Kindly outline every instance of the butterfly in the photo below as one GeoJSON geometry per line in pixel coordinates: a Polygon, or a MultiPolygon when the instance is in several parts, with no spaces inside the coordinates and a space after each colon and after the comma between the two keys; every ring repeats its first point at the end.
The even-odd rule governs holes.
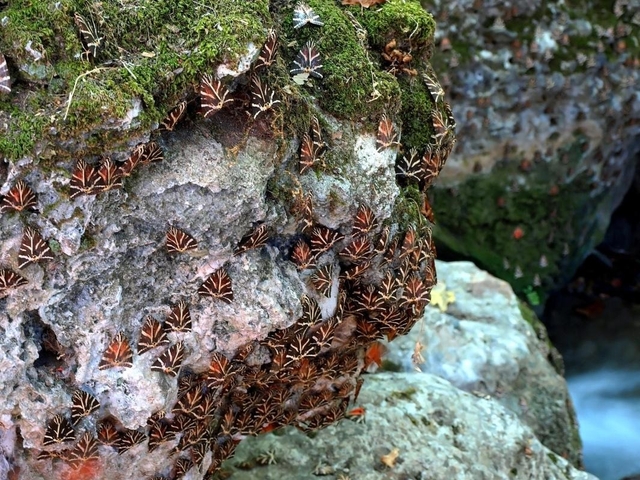
{"type": "Polygon", "coordinates": [[[37,201],[36,196],[32,189],[23,181],[19,180],[8,192],[5,196],[0,199],[0,213],[7,211],[15,211],[20,212],[24,210],[36,210],[37,201]]]}
{"type": "Polygon", "coordinates": [[[327,147],[326,143],[322,139],[321,128],[318,119],[314,116],[311,120],[311,134],[306,133],[303,137],[301,144],[299,166],[299,170],[300,174],[303,174],[321,160],[324,153],[327,147]]]}
{"type": "Polygon", "coordinates": [[[103,157],[101,164],[97,170],[97,176],[95,186],[98,192],[105,192],[115,188],[122,188],[123,184],[119,169],[115,162],[110,157],[103,157]]]}
{"type": "Polygon", "coordinates": [[[98,50],[101,46],[103,38],[99,36],[96,26],[92,19],[89,21],[79,13],[75,13],[74,18],[81,35],[84,50],[82,57],[87,60],[96,58],[98,50]]]}
{"type": "Polygon", "coordinates": [[[268,233],[268,225],[263,223],[243,236],[238,245],[234,251],[234,257],[251,249],[259,248],[265,245],[269,238],[268,233]]]}
{"type": "Polygon", "coordinates": [[[266,85],[263,85],[258,77],[254,76],[252,80],[251,91],[251,106],[254,112],[253,118],[256,119],[259,114],[271,110],[276,104],[280,103],[280,100],[275,99],[275,92],[267,87],[266,85]]]}
{"type": "Polygon", "coordinates": [[[185,351],[184,346],[182,342],[179,342],[173,345],[155,360],[151,367],[151,370],[158,371],[174,377],[177,375],[183,360],[185,351]]]}
{"type": "Polygon", "coordinates": [[[373,230],[377,227],[378,223],[374,213],[371,208],[366,205],[361,205],[358,209],[354,220],[354,224],[352,232],[355,235],[366,234],[373,230]]]}
{"type": "Polygon", "coordinates": [[[57,415],[48,422],[44,437],[42,444],[46,446],[75,440],[75,433],[71,424],[63,415],[57,415]]]}
{"type": "Polygon", "coordinates": [[[314,11],[311,7],[304,3],[300,3],[294,8],[293,19],[294,29],[298,29],[308,24],[319,26],[323,26],[324,24],[320,19],[320,18],[314,11]]]}
{"type": "Polygon", "coordinates": [[[82,418],[83,418],[98,410],[100,408],[100,404],[94,396],[82,390],[76,390],[72,398],[71,420],[75,426],[82,418]]]}
{"type": "Polygon", "coordinates": [[[172,226],[169,229],[167,233],[166,244],[167,251],[170,253],[182,253],[191,250],[197,249],[197,241],[192,236],[185,232],[172,226]]]}
{"type": "Polygon", "coordinates": [[[104,353],[98,368],[102,370],[103,369],[118,367],[123,367],[128,368],[132,367],[132,360],[133,354],[128,339],[124,336],[123,332],[119,332],[110,343],[104,353]]]}
{"type": "Polygon", "coordinates": [[[138,354],[142,354],[156,347],[168,344],[169,340],[163,325],[150,315],[149,314],[146,318],[141,330],[138,345],[138,354]]]}
{"type": "Polygon", "coordinates": [[[296,244],[293,249],[291,255],[291,259],[296,265],[299,270],[303,270],[316,267],[316,258],[313,254],[309,246],[306,241],[300,239],[296,244]]]}
{"type": "Polygon", "coordinates": [[[162,121],[159,126],[160,130],[165,131],[173,131],[175,127],[182,117],[186,109],[187,103],[186,101],[181,101],[178,105],[171,109],[167,115],[162,121]]]}
{"type": "Polygon", "coordinates": [[[0,271],[0,294],[5,292],[7,290],[17,288],[21,286],[25,285],[29,282],[25,278],[11,270],[2,268],[0,271]]]}
{"type": "Polygon", "coordinates": [[[77,469],[87,462],[93,460],[99,460],[98,444],[95,437],[87,430],[82,436],[76,445],[69,453],[66,460],[73,469],[77,469]]]}
{"type": "Polygon", "coordinates": [[[69,185],[70,199],[73,199],[82,194],[89,195],[98,193],[99,189],[97,186],[98,178],[96,167],[88,164],[84,159],[79,159],[73,171],[71,180],[69,185]]]}
{"type": "Polygon", "coordinates": [[[275,60],[275,56],[277,52],[277,48],[278,44],[276,31],[274,29],[270,29],[268,35],[267,39],[261,50],[258,58],[254,67],[255,70],[265,67],[271,66],[275,60]]]}
{"type": "Polygon", "coordinates": [[[21,269],[30,264],[44,260],[50,260],[54,259],[53,255],[49,246],[43,239],[39,232],[31,227],[27,227],[24,231],[18,257],[20,261],[19,268],[21,269]]]}
{"type": "Polygon", "coordinates": [[[293,63],[293,68],[289,70],[291,75],[306,74],[319,79],[323,79],[321,58],[314,42],[308,41],[302,49],[298,53],[293,63]]]}
{"type": "Polygon", "coordinates": [[[145,153],[145,144],[140,143],[133,150],[129,156],[119,167],[118,172],[121,177],[126,177],[130,176],[135,168],[143,161],[145,153]]]}
{"type": "Polygon", "coordinates": [[[311,278],[311,282],[316,290],[324,297],[331,297],[331,290],[333,283],[333,269],[331,264],[327,264],[319,269],[311,278]]]}
{"type": "Polygon", "coordinates": [[[191,332],[192,324],[190,312],[187,303],[181,299],[172,309],[165,323],[172,331],[179,332],[191,332]]]}
{"type": "Polygon", "coordinates": [[[430,71],[425,72],[422,74],[422,78],[431,96],[435,103],[440,104],[444,99],[444,91],[437,78],[432,68],[430,71]]]}
{"type": "Polygon", "coordinates": [[[423,172],[421,158],[415,148],[410,149],[408,157],[406,154],[396,162],[396,172],[397,176],[407,181],[412,180],[419,182],[422,178],[423,172]]]}
{"type": "Polygon", "coordinates": [[[383,114],[378,127],[377,137],[376,141],[377,147],[377,151],[382,151],[383,149],[390,148],[394,146],[400,146],[398,139],[398,135],[394,126],[391,120],[384,114],[383,114]]]}
{"type": "Polygon", "coordinates": [[[201,111],[205,118],[210,118],[224,107],[228,103],[234,102],[231,98],[227,99],[229,92],[228,90],[220,80],[216,79],[214,80],[212,76],[206,73],[201,79],[200,85],[201,111]]]}
{"type": "Polygon", "coordinates": [[[201,286],[197,292],[202,296],[208,296],[220,299],[226,303],[231,303],[234,297],[231,280],[227,272],[224,268],[220,268],[210,275],[207,279],[201,286]]]}
{"type": "Polygon", "coordinates": [[[3,54],[0,51],[0,93],[7,93],[7,94],[11,92],[10,81],[10,77],[8,68],[6,60],[3,54]]]}

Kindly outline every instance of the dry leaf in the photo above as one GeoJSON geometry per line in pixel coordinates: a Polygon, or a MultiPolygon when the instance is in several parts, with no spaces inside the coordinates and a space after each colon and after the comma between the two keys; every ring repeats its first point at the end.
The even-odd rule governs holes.
{"type": "Polygon", "coordinates": [[[443,283],[439,283],[431,290],[431,298],[430,305],[438,307],[442,312],[446,312],[449,304],[455,302],[455,295],[453,291],[446,290],[446,285],[443,283]]]}
{"type": "Polygon", "coordinates": [[[365,8],[367,8],[374,5],[383,3],[387,0],[343,0],[341,5],[359,5],[365,8]]]}
{"type": "Polygon", "coordinates": [[[309,73],[304,72],[293,76],[293,80],[296,84],[301,85],[305,84],[308,81],[309,77],[309,73]]]}
{"type": "Polygon", "coordinates": [[[397,448],[393,448],[391,452],[387,455],[383,455],[380,459],[382,463],[386,466],[390,468],[393,468],[397,459],[399,456],[399,449],[397,448]]]}

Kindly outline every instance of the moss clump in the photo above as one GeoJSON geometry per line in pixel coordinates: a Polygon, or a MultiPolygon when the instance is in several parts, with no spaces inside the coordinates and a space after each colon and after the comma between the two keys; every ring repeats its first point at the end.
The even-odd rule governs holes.
{"type": "Polygon", "coordinates": [[[433,127],[431,120],[431,113],[433,109],[433,104],[429,93],[423,81],[416,77],[402,77],[400,81],[402,88],[402,108],[400,114],[403,126],[402,133],[402,142],[405,149],[415,147],[419,152],[423,151],[426,145],[432,143],[433,127]]]}
{"type": "MultiPolygon", "coordinates": [[[[389,0],[377,8],[367,9],[361,12],[359,17],[369,33],[372,46],[382,47],[392,39],[402,43],[409,41],[414,48],[419,49],[432,43],[436,25],[432,15],[423,8],[419,1],[389,0]]],[[[353,13],[360,12],[360,7],[350,7],[353,13]]]]}
{"type": "Polygon", "coordinates": [[[413,226],[414,227],[425,224],[424,218],[420,211],[421,207],[421,193],[417,186],[413,185],[408,186],[400,189],[400,193],[396,199],[394,207],[394,221],[398,223],[400,231],[403,231],[413,226]]]}
{"type": "Polygon", "coordinates": [[[389,360],[383,359],[382,364],[380,368],[380,371],[394,372],[402,372],[403,370],[402,366],[399,364],[389,360]]]}
{"type": "MultiPolygon", "coordinates": [[[[133,124],[122,126],[131,136],[143,134],[168,111],[179,99],[191,93],[201,74],[224,61],[233,64],[251,41],[259,45],[265,37],[264,25],[270,23],[267,0],[244,2],[225,0],[194,2],[183,0],[140,0],[134,3],[110,2],[95,2],[88,5],[81,0],[63,0],[58,2],[15,0],[2,12],[7,19],[5,28],[0,31],[0,49],[8,59],[14,81],[14,93],[0,101],[0,110],[12,112],[11,128],[0,145],[0,155],[15,158],[28,154],[39,140],[49,136],[53,139],[82,138],[89,133],[121,128],[120,123],[133,108],[134,99],[141,99],[143,110],[133,124]],[[82,47],[74,18],[76,11],[95,23],[103,44],[93,65],[80,58],[82,47]],[[27,50],[26,45],[44,56],[36,61],[27,50]],[[31,105],[41,105],[40,110],[24,107],[25,97],[31,105]],[[70,107],[67,99],[76,84],[70,107]],[[35,122],[29,119],[35,115],[44,120],[35,122]],[[34,78],[33,72],[41,72],[41,78],[34,78]],[[42,88],[34,88],[33,82],[41,83],[42,88]]],[[[98,154],[104,146],[103,141],[92,142],[88,138],[89,153],[98,154]]],[[[126,143],[126,136],[119,131],[119,143],[126,143]]]]}
{"type": "Polygon", "coordinates": [[[391,394],[392,398],[403,400],[409,400],[417,393],[417,389],[413,388],[407,388],[409,389],[394,392],[391,394]]]}
{"type": "Polygon", "coordinates": [[[322,19],[324,26],[320,28],[311,26],[297,30],[293,28],[292,17],[292,7],[282,8],[281,44],[295,46],[284,51],[284,61],[288,67],[292,63],[300,48],[308,41],[314,41],[321,55],[323,66],[323,79],[312,83],[313,88],[302,87],[302,92],[309,97],[315,96],[320,107],[335,116],[352,120],[359,120],[365,118],[378,118],[400,95],[400,88],[395,77],[379,70],[374,56],[367,49],[367,45],[358,41],[355,28],[345,13],[344,8],[336,4],[319,0],[312,0],[307,2],[322,19]]]}

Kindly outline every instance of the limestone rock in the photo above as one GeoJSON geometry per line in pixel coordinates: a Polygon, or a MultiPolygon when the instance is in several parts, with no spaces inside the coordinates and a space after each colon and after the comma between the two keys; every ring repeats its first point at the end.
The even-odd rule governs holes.
{"type": "Polygon", "coordinates": [[[518,293],[528,293],[534,303],[543,300],[543,292],[568,281],[590,251],[602,240],[611,216],[630,184],[640,148],[640,104],[637,95],[640,38],[634,20],[637,16],[637,2],[611,2],[587,1],[569,5],[561,1],[483,1],[480,8],[471,8],[471,2],[454,0],[445,2],[422,2],[434,7],[438,28],[433,62],[445,91],[451,96],[460,139],[433,195],[438,240],[454,251],[473,258],[493,274],[510,282],[518,293]],[[512,234],[520,226],[525,236],[515,240],[512,234]]]}
{"type": "MultiPolygon", "coordinates": [[[[412,357],[417,341],[424,347],[421,353],[424,360],[417,365],[422,372],[442,377],[460,389],[477,395],[490,397],[518,416],[521,422],[529,427],[546,447],[569,460],[575,465],[581,466],[581,446],[575,414],[563,375],[561,358],[546,337],[546,330],[530,311],[524,310],[509,285],[468,262],[437,262],[438,281],[456,296],[444,312],[432,304],[427,308],[423,321],[406,336],[398,338],[389,344],[389,352],[385,357],[390,366],[397,365],[407,372],[416,371],[412,357]]],[[[424,374],[416,373],[414,383],[423,382],[424,374]]]]}
{"type": "Polygon", "coordinates": [[[446,380],[430,374],[422,374],[419,380],[415,373],[385,373],[368,376],[358,401],[366,410],[364,422],[344,420],[316,434],[311,438],[293,430],[248,440],[239,447],[235,458],[224,465],[233,472],[233,480],[271,479],[292,480],[311,480],[325,473],[344,478],[371,480],[415,478],[437,480],[512,480],[544,479],[549,480],[597,480],[594,476],[576,469],[568,462],[544,446],[530,429],[518,420],[516,416],[493,399],[480,398],[458,389],[446,380]],[[380,459],[396,449],[398,455],[392,467],[385,466],[380,459]],[[268,463],[269,453],[276,464],[261,466],[259,462],[268,463]]]}

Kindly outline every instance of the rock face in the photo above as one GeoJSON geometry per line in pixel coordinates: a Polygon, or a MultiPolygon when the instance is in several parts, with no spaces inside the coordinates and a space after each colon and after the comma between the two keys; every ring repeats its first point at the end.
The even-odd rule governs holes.
{"type": "MultiPolygon", "coordinates": [[[[562,359],[548,341],[545,328],[527,308],[521,305],[509,285],[467,262],[437,263],[440,286],[432,292],[433,305],[427,309],[423,321],[408,335],[397,339],[389,345],[389,354],[385,357],[390,367],[397,366],[409,373],[417,366],[422,372],[442,377],[458,388],[476,395],[490,397],[515,414],[523,424],[528,426],[545,446],[577,465],[581,465],[581,445],[575,415],[563,376],[562,359]],[[434,304],[449,292],[453,293],[456,300],[447,305],[444,312],[434,304]],[[423,346],[423,361],[416,363],[412,359],[417,341],[423,346]]],[[[421,382],[421,374],[416,374],[414,382],[421,382]]]]}
{"type": "Polygon", "coordinates": [[[456,138],[449,106],[433,96],[418,73],[430,71],[434,19],[415,2],[392,0],[374,12],[321,0],[308,2],[323,23],[300,28],[291,2],[214,2],[176,12],[175,2],[140,2],[134,4],[51,2],[4,5],[0,46],[8,59],[11,90],[3,89],[0,188],[0,357],[1,477],[34,479],[202,478],[214,474],[243,438],[289,425],[312,432],[340,419],[359,390],[367,346],[379,338],[405,334],[422,315],[435,280],[435,251],[422,203],[427,187],[440,171],[456,138]],[[430,175],[417,186],[395,178],[400,132],[404,149],[434,152],[412,176],[430,175]],[[36,61],[24,52],[29,48],[47,52],[36,61]],[[387,60],[379,54],[384,46],[397,60],[387,60]],[[42,59],[44,70],[30,68],[42,59]]]}
{"type": "Polygon", "coordinates": [[[492,399],[479,398],[456,388],[446,380],[430,374],[396,373],[385,372],[368,376],[358,401],[366,410],[365,420],[361,422],[345,420],[318,433],[312,439],[294,430],[248,440],[239,447],[235,459],[227,463],[236,465],[230,478],[241,480],[278,478],[284,480],[312,479],[322,475],[335,475],[327,478],[345,478],[371,480],[415,478],[441,480],[494,479],[597,480],[593,475],[577,470],[564,459],[552,452],[539,441],[530,429],[521,423],[514,414],[492,399]]]}
{"type": "Polygon", "coordinates": [[[290,429],[277,434],[251,439],[239,447],[235,458],[224,465],[234,479],[247,480],[256,478],[311,479],[319,475],[334,475],[338,478],[377,479],[425,478],[434,479],[596,479],[592,475],[576,470],[567,460],[580,464],[580,444],[573,410],[556,355],[546,340],[544,328],[530,311],[522,310],[510,286],[467,262],[438,263],[439,284],[432,292],[432,301],[423,318],[410,333],[391,342],[383,363],[384,371],[367,376],[357,403],[366,413],[362,416],[353,415],[310,438],[290,429]],[[420,352],[422,361],[413,357],[417,341],[424,347],[420,352]],[[398,456],[389,466],[382,462],[394,458],[395,448],[398,456]]]}
{"type": "Polygon", "coordinates": [[[433,194],[438,240],[454,251],[472,257],[491,273],[510,282],[518,293],[527,292],[533,297],[568,280],[588,253],[602,240],[611,215],[631,183],[640,145],[640,101],[637,95],[640,55],[640,15],[637,2],[622,0],[607,2],[595,0],[570,5],[555,1],[465,1],[423,2],[435,15],[438,25],[434,63],[453,106],[458,125],[459,142],[433,194]]]}

